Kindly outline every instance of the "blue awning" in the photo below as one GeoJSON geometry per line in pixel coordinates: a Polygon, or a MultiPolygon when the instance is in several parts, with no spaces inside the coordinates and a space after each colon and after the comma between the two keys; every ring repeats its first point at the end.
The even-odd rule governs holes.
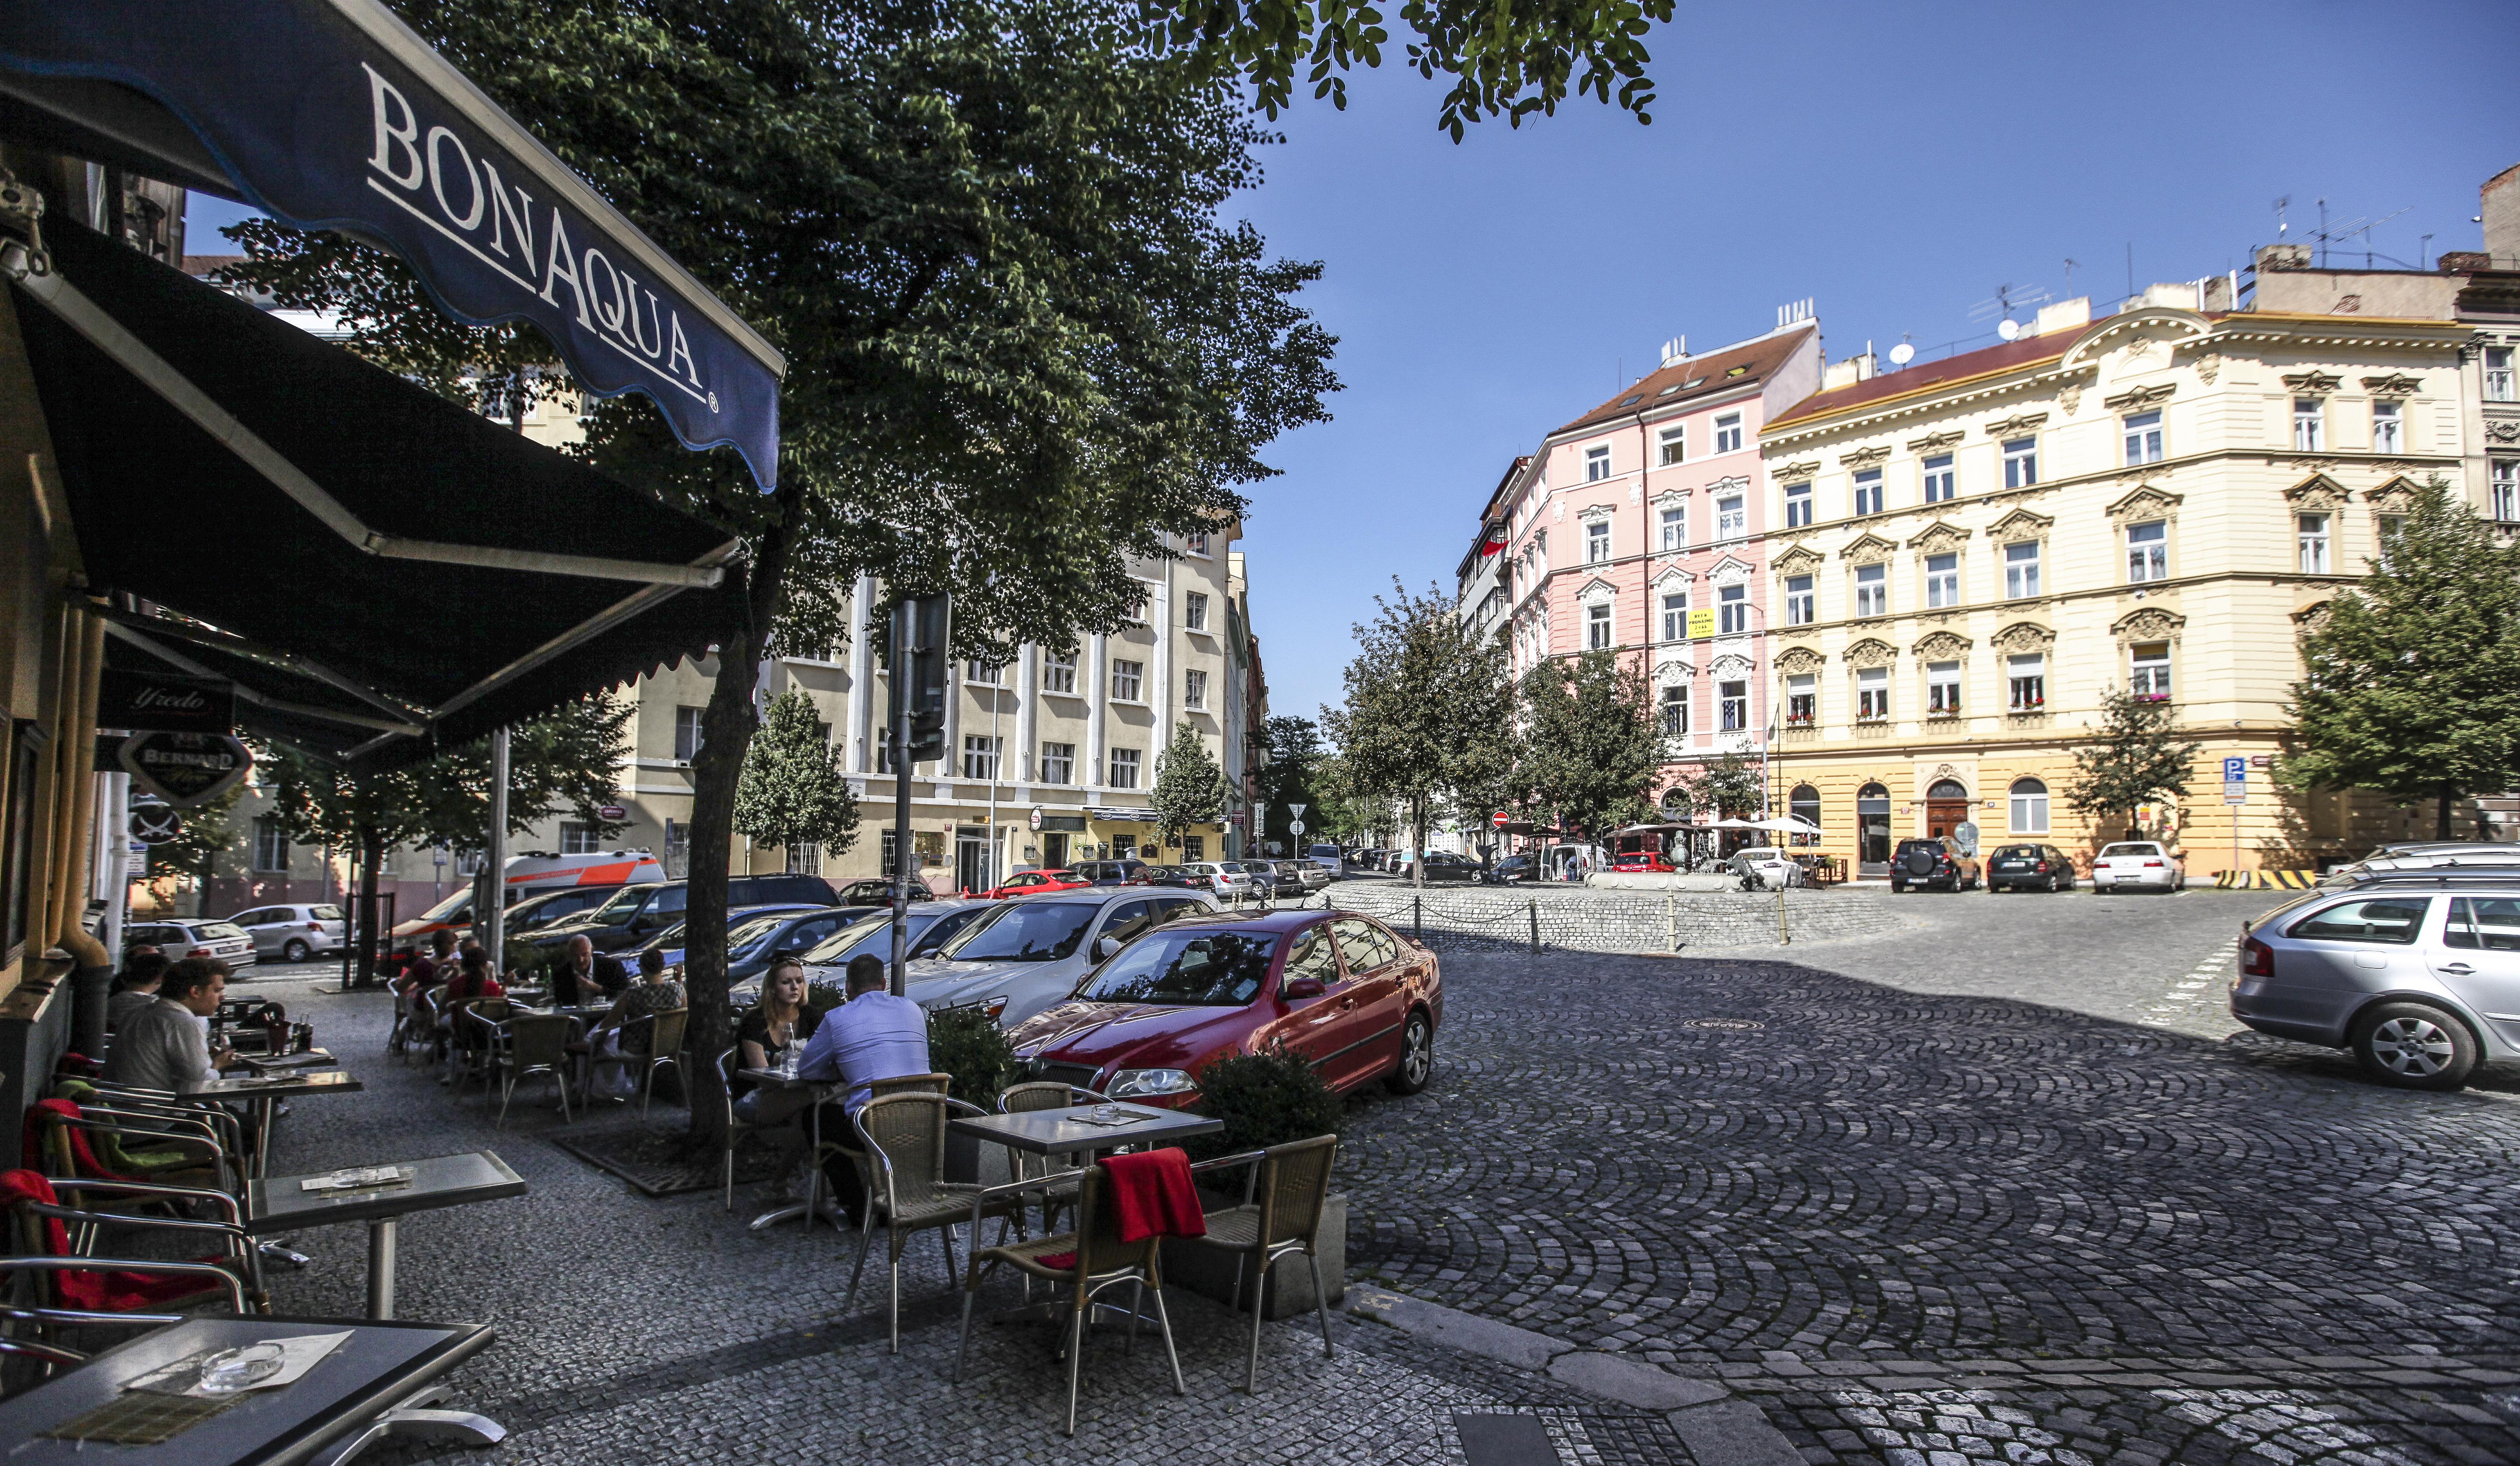
{"type": "Polygon", "coordinates": [[[766,491],[777,482],[779,353],[377,0],[56,0],[0,6],[0,101],[98,156],[175,183],[232,195],[297,228],[345,231],[405,258],[443,310],[470,325],[530,321],[553,341],[582,386],[602,397],[637,390],[653,400],[685,446],[736,448],[766,491]]]}

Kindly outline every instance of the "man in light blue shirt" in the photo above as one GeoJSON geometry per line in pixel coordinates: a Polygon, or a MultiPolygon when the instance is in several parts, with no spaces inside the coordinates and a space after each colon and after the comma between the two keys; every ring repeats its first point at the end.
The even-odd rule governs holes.
{"type": "MultiPolygon", "coordinates": [[[[884,961],[871,955],[860,955],[847,967],[848,1000],[827,1013],[808,1043],[798,1066],[799,1078],[848,1087],[838,1102],[825,1104],[820,1129],[825,1139],[857,1149],[857,1135],[847,1120],[869,1101],[873,1081],[931,1073],[925,1012],[915,1000],[889,994],[884,961]]],[[[863,1184],[854,1161],[844,1154],[826,1165],[826,1174],[853,1225],[862,1223],[865,1204],[863,1184]]]]}

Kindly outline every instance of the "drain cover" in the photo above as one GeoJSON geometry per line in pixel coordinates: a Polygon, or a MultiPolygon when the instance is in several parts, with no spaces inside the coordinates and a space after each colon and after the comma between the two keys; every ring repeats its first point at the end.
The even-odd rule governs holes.
{"type": "Polygon", "coordinates": [[[1756,1021],[1732,1018],[1699,1018],[1685,1021],[1684,1026],[1695,1029],[1737,1032],[1764,1030],[1765,1024],[1756,1021]]]}

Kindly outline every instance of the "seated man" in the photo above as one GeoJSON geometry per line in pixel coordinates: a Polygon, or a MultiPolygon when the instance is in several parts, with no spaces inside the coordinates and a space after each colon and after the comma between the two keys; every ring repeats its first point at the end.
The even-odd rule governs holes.
{"type": "Polygon", "coordinates": [[[156,946],[142,945],[132,951],[121,973],[115,978],[115,988],[109,1000],[107,1027],[109,1033],[116,1032],[133,1014],[154,1004],[158,1000],[160,983],[171,963],[156,946]]]}
{"type": "Polygon", "coordinates": [[[216,959],[189,957],[172,964],[164,973],[154,1001],[132,1013],[115,1034],[105,1067],[106,1080],[151,1089],[177,1091],[186,1084],[216,1079],[217,1070],[234,1061],[232,1050],[209,1051],[205,1021],[215,1014],[222,1000],[229,967],[216,959]]]}
{"type": "MultiPolygon", "coordinates": [[[[827,1013],[807,1044],[798,1072],[800,1078],[848,1086],[838,1102],[825,1106],[821,1135],[854,1148],[854,1133],[847,1121],[870,1099],[872,1081],[931,1073],[925,1011],[914,1000],[889,994],[884,960],[864,953],[849,961],[846,978],[848,1000],[827,1013]]],[[[864,1187],[854,1164],[842,1156],[825,1170],[853,1224],[863,1222],[864,1187]]]]}
{"type": "Polygon", "coordinates": [[[552,1002],[564,1007],[619,998],[630,986],[629,972],[620,959],[608,954],[596,954],[588,937],[582,935],[571,938],[565,945],[562,960],[551,969],[552,1002]]]}
{"type": "Polygon", "coordinates": [[[457,938],[453,930],[441,928],[431,934],[429,953],[414,955],[395,984],[401,996],[407,1000],[415,995],[437,986],[451,978],[454,972],[457,938]]]}
{"type": "MultiPolygon", "coordinates": [[[[623,991],[607,1013],[598,1019],[591,1036],[598,1058],[620,1055],[644,1058],[650,1053],[654,1025],[638,1021],[655,1014],[688,1007],[687,994],[681,982],[668,980],[662,951],[652,946],[639,954],[641,981],[623,991]]],[[[618,1071],[627,1081],[635,1072],[631,1064],[623,1064],[618,1071]]],[[[609,1099],[622,1097],[616,1093],[597,1096],[609,1099]]],[[[627,1087],[635,1092],[634,1082],[627,1087]]]]}

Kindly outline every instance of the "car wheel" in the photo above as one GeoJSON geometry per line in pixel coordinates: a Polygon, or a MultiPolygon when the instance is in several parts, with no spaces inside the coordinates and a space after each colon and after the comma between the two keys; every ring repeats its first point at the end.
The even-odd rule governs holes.
{"type": "Polygon", "coordinates": [[[2051,874],[2046,881],[2046,891],[2049,894],[2055,894],[2059,889],[2057,876],[2051,874]]]}
{"type": "Polygon", "coordinates": [[[1423,1011],[1413,1011],[1404,1026],[1400,1058],[1387,1083],[1388,1089],[1395,1094],[1410,1095],[1423,1090],[1430,1082],[1432,1070],[1432,1023],[1423,1011]]]}
{"type": "Polygon", "coordinates": [[[1891,887],[1894,894],[1905,894],[1908,888],[1904,883],[1893,881],[1891,887]]]}
{"type": "Polygon", "coordinates": [[[2448,1090],[2463,1087],[2478,1058],[2477,1042],[2461,1022],[2444,1010],[2422,1002],[2396,1001],[2377,1004],[2356,1022],[2350,1046],[2363,1070],[2384,1083],[2409,1088],[2448,1090]]]}
{"type": "Polygon", "coordinates": [[[308,960],[311,955],[311,950],[303,940],[292,939],[284,945],[282,952],[283,960],[292,963],[300,963],[308,960]]]}

